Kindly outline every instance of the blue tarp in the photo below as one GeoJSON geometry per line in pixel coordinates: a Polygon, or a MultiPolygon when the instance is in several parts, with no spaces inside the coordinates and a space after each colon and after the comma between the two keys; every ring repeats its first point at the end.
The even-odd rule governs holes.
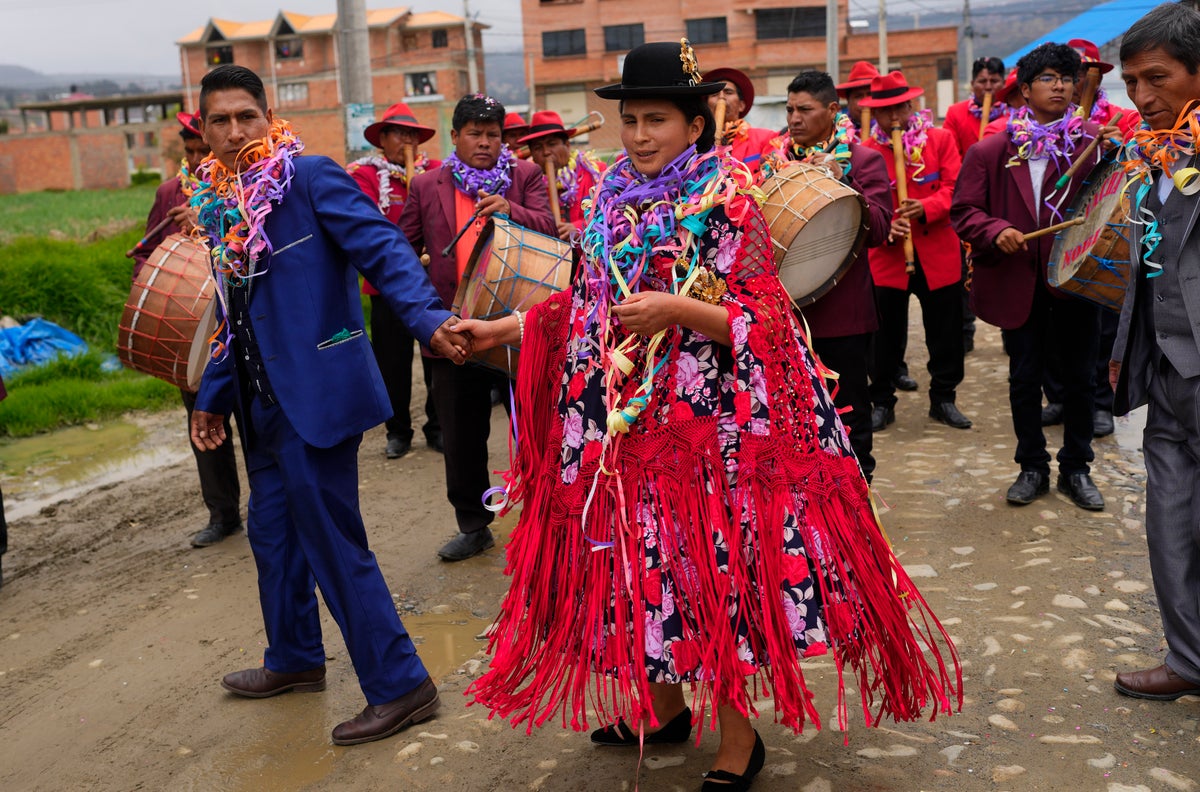
{"type": "Polygon", "coordinates": [[[25,366],[44,364],[60,354],[74,356],[87,351],[87,344],[78,336],[44,319],[36,318],[15,328],[0,329],[0,376],[6,377],[25,366]]]}
{"type": "Polygon", "coordinates": [[[1042,43],[1049,42],[1065,43],[1071,39],[1078,38],[1090,40],[1101,48],[1121,36],[1136,21],[1162,2],[1162,0],[1114,0],[1094,7],[1003,58],[1004,63],[1014,65],[1018,59],[1042,43]]]}

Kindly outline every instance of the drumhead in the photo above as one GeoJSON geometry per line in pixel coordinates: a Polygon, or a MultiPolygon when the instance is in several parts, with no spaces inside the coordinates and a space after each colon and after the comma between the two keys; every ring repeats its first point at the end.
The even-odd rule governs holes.
{"type": "Polygon", "coordinates": [[[1057,234],[1053,244],[1047,270],[1047,280],[1051,286],[1061,288],[1071,280],[1091,255],[1093,250],[1105,235],[1114,233],[1109,222],[1124,223],[1124,216],[1120,199],[1125,180],[1124,170],[1118,162],[1102,162],[1093,169],[1084,188],[1078,193],[1073,204],[1067,213],[1067,220],[1080,215],[1086,217],[1087,221],[1057,234]]]}
{"type": "Polygon", "coordinates": [[[864,238],[864,212],[861,199],[857,194],[836,199],[821,209],[816,218],[799,229],[780,261],[778,275],[787,292],[799,306],[810,304],[830,290],[861,251],[864,238]]]}
{"type": "MultiPolygon", "coordinates": [[[[211,290],[209,290],[208,300],[201,313],[193,342],[190,347],[187,363],[186,379],[190,390],[195,391],[199,388],[204,370],[211,357],[211,352],[209,340],[216,329],[216,308],[217,300],[213,299],[211,290]]],[[[209,281],[214,287],[216,282],[209,281]]]]}

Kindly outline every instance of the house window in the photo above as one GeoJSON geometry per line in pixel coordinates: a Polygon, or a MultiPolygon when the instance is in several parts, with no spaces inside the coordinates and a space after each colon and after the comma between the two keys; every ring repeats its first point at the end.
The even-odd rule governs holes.
{"type": "Polygon", "coordinates": [[[587,55],[585,28],[579,28],[570,30],[543,32],[542,36],[543,42],[543,57],[551,57],[587,55]]]}
{"type": "Polygon", "coordinates": [[[421,96],[434,95],[438,93],[436,85],[436,74],[433,72],[414,72],[405,75],[407,94],[414,96],[421,96]]]}
{"type": "Polygon", "coordinates": [[[950,58],[938,58],[936,64],[938,80],[954,80],[954,61],[950,58]]]}
{"type": "Polygon", "coordinates": [[[275,52],[277,60],[282,60],[299,59],[303,57],[303,41],[298,37],[277,39],[275,43],[275,52]]]}
{"type": "Polygon", "coordinates": [[[686,25],[687,37],[692,44],[724,43],[728,41],[727,22],[726,17],[713,17],[687,20],[686,25]]]}
{"type": "Polygon", "coordinates": [[[758,40],[824,37],[826,33],[826,8],[791,7],[787,8],[760,10],[755,11],[756,23],[756,36],[758,40]]]}
{"type": "Polygon", "coordinates": [[[308,104],[308,83],[285,83],[278,86],[278,102],[281,107],[301,107],[308,104]]]}
{"type": "Polygon", "coordinates": [[[644,43],[644,28],[642,23],[634,24],[607,26],[603,28],[606,52],[626,52],[644,43]]]}
{"type": "Polygon", "coordinates": [[[432,41],[431,43],[433,48],[444,48],[448,47],[448,32],[444,29],[432,30],[432,41]]]}
{"type": "Polygon", "coordinates": [[[211,46],[206,49],[206,62],[208,66],[213,67],[226,64],[231,64],[234,62],[232,45],[222,45],[220,46],[211,46]]]}

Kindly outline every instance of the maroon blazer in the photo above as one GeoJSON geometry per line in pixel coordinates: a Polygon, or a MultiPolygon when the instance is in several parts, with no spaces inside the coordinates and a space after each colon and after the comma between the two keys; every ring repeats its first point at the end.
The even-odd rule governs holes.
{"type": "MultiPolygon", "coordinates": [[[[183,192],[180,180],[178,176],[164,182],[157,188],[154,201],[147,220],[146,231],[150,231],[167,216],[168,211],[184,203],[186,198],[183,192]]],[[[145,243],[137,247],[134,256],[134,265],[131,276],[135,281],[141,268],[157,247],[169,235],[180,232],[179,226],[172,221],[157,233],[146,239],[145,243]]]]}
{"type": "MultiPolygon", "coordinates": [[[[435,289],[447,309],[451,309],[458,287],[457,265],[454,249],[447,257],[442,251],[458,232],[453,177],[449,167],[443,166],[414,177],[398,222],[399,226],[418,255],[425,251],[430,257],[428,273],[435,289]]],[[[511,205],[510,219],[518,225],[552,236],[558,236],[549,202],[548,188],[542,170],[530,161],[518,160],[514,167],[511,184],[504,196],[511,205]]]]}
{"type": "Polygon", "coordinates": [[[881,154],[865,146],[851,144],[850,173],[842,180],[863,196],[867,203],[869,228],[866,245],[836,285],[812,304],[801,309],[801,313],[808,323],[813,338],[828,338],[871,333],[879,328],[867,248],[885,244],[893,213],[891,187],[885,161],[881,154]]]}
{"type": "MultiPolygon", "coordinates": [[[[1030,250],[1012,255],[1004,255],[994,245],[995,239],[1005,228],[1012,227],[1025,233],[1060,222],[1045,202],[1067,166],[1058,167],[1052,162],[1047,168],[1042,187],[1042,205],[1033,210],[1034,193],[1028,163],[1022,159],[1017,166],[1005,167],[1017,151],[1008,134],[998,134],[985,138],[968,149],[955,190],[951,210],[951,220],[958,236],[971,247],[972,272],[969,298],[971,308],[980,319],[1003,329],[1016,329],[1028,320],[1038,282],[1047,289],[1047,267],[1054,241],[1054,235],[1046,235],[1027,243],[1030,250]]],[[[1094,165],[1095,157],[1082,165],[1069,185],[1060,209],[1064,216],[1094,165]]],[[[1076,148],[1076,159],[1098,128],[1087,122],[1083,127],[1087,136],[1076,148]]],[[[1073,299],[1051,288],[1052,295],[1065,299],[1073,299]]]]}

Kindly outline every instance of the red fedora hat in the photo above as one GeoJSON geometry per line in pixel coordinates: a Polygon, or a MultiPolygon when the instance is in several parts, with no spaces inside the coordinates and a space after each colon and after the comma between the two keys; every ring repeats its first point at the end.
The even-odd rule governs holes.
{"type": "Polygon", "coordinates": [[[553,111],[538,111],[533,114],[529,128],[528,134],[518,140],[518,144],[526,144],[534,140],[553,135],[561,135],[570,138],[570,131],[566,129],[559,114],[553,111]]]}
{"type": "Polygon", "coordinates": [[[503,125],[503,131],[510,131],[522,129],[527,129],[531,126],[521,115],[515,112],[510,112],[506,114],[503,125]]]}
{"type": "Polygon", "coordinates": [[[1067,42],[1067,46],[1076,50],[1081,56],[1082,64],[1085,69],[1097,66],[1102,74],[1110,71],[1115,67],[1111,64],[1100,60],[1099,49],[1096,44],[1089,40],[1076,38],[1067,42]]]}
{"type": "Polygon", "coordinates": [[[872,79],[870,86],[870,96],[860,102],[860,106],[872,108],[885,107],[903,103],[923,94],[924,88],[909,86],[904,75],[898,70],[885,75],[881,75],[872,79]]]}
{"type": "Polygon", "coordinates": [[[852,65],[847,81],[835,86],[838,93],[843,94],[857,88],[870,87],[872,79],[879,76],[878,70],[874,64],[868,61],[858,61],[852,65]]]}
{"type": "Polygon", "coordinates": [[[369,143],[376,147],[380,147],[380,134],[385,126],[397,126],[417,130],[419,143],[423,143],[435,136],[436,132],[433,128],[422,125],[418,123],[414,114],[407,104],[402,101],[391,106],[385,111],[381,120],[370,125],[364,130],[364,136],[369,143]]]}
{"type": "Polygon", "coordinates": [[[754,103],[755,95],[753,84],[749,77],[741,71],[733,68],[721,67],[706,72],[702,76],[703,82],[730,82],[734,84],[744,105],[741,117],[745,116],[750,110],[754,103]]]}
{"type": "Polygon", "coordinates": [[[177,120],[182,126],[187,131],[198,136],[203,136],[199,124],[199,113],[194,114],[185,112],[178,112],[176,115],[177,120]]]}

